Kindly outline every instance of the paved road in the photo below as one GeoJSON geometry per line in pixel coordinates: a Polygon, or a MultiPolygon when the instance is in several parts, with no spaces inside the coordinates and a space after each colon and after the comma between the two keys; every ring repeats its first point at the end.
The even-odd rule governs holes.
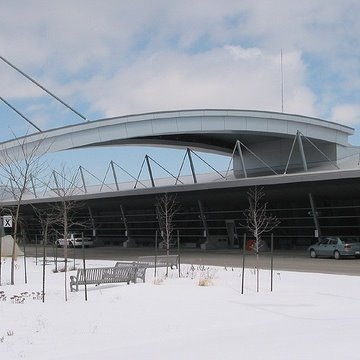
{"type": "MultiPolygon", "coordinates": [[[[280,270],[338,274],[353,275],[360,275],[360,259],[345,259],[337,260],[325,258],[311,259],[305,251],[285,251],[283,250],[274,252],[274,270],[280,270]]],[[[242,267],[242,251],[237,249],[227,250],[213,250],[203,251],[199,249],[181,249],[181,263],[233,267],[242,267]]],[[[85,249],[85,255],[87,259],[120,261],[125,260],[131,261],[142,255],[153,255],[153,249],[149,248],[139,248],[131,249],[107,246],[85,249]]],[[[262,253],[259,258],[260,268],[265,269],[270,269],[271,257],[269,253],[262,253]]],[[[245,263],[245,267],[254,267],[256,263],[256,257],[252,254],[246,254],[245,263]]],[[[37,255],[41,256],[42,252],[41,248],[36,249],[35,246],[29,246],[26,251],[28,257],[37,255]]],[[[82,249],[69,249],[69,257],[81,258],[82,254],[82,249]]],[[[53,253],[53,249],[49,248],[47,252],[50,257],[53,253]]],[[[62,249],[58,249],[58,255],[61,256],[63,251],[62,249]]]]}

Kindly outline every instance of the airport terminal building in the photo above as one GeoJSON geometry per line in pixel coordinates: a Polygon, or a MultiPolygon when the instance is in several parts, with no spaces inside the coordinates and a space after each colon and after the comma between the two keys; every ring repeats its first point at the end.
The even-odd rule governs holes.
{"type": "MultiPolygon", "coordinates": [[[[209,249],[223,247],[238,247],[245,230],[244,211],[248,206],[247,194],[250,188],[258,186],[263,188],[269,211],[280,220],[280,224],[273,230],[276,248],[302,247],[314,242],[316,236],[360,236],[360,148],[349,144],[348,137],[354,133],[353,128],[320,119],[290,114],[261,111],[235,110],[211,110],[201,109],[150,113],[97,120],[26,136],[27,147],[35,146],[41,142],[41,146],[52,152],[72,149],[105,146],[141,145],[180,148],[187,149],[185,161],[189,162],[190,174],[157,179],[153,177],[149,159],[145,157],[143,165],[148,171],[148,179],[122,183],[117,180],[116,169],[112,161],[113,183],[88,186],[82,173],[80,185],[76,187],[68,199],[79,203],[74,216],[80,219],[90,219],[91,226],[87,231],[96,238],[99,243],[126,246],[154,245],[155,231],[159,229],[156,207],[157,200],[163,193],[175,194],[179,208],[175,216],[174,226],[179,232],[181,245],[209,249]],[[226,172],[214,171],[210,174],[198,174],[193,165],[195,150],[228,155],[232,165],[226,172]]],[[[59,201],[58,187],[53,184],[46,192],[38,193],[35,186],[28,189],[22,205],[24,236],[31,240],[40,233],[40,227],[33,212],[32,204],[45,208],[51,203],[59,201]]],[[[6,149],[19,150],[19,141],[9,141],[1,144],[0,153],[6,149]]],[[[14,199],[5,196],[2,201],[4,207],[14,205],[14,199]]]]}

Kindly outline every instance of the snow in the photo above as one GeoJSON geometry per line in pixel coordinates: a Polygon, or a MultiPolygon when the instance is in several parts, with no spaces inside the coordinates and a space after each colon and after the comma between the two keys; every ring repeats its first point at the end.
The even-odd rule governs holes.
{"type": "MultiPolygon", "coordinates": [[[[260,293],[256,292],[255,274],[253,269],[245,269],[244,294],[241,294],[241,269],[182,265],[182,277],[178,278],[178,270],[171,270],[167,279],[161,273],[154,282],[153,270],[147,270],[146,283],[94,285],[88,285],[88,301],[84,300],[84,286],[77,292],[68,292],[68,302],[64,297],[64,273],[53,273],[54,264],[46,265],[47,285],[45,303],[36,298],[42,288],[42,265],[31,258],[27,260],[28,284],[24,284],[23,260],[19,257],[16,268],[16,285],[8,285],[10,273],[10,259],[3,260],[1,291],[5,292],[6,300],[0,302],[0,359],[84,359],[88,360],[135,359],[277,359],[358,359],[357,349],[360,296],[360,277],[351,276],[274,271],[274,289],[270,292],[270,271],[261,270],[260,293]],[[23,303],[13,303],[10,298],[23,292],[28,292],[23,303]],[[198,286],[202,279],[208,286],[198,286]]],[[[116,262],[102,261],[87,261],[87,267],[112,266],[116,262]]],[[[68,272],[67,284],[70,276],[76,272],[68,272]]],[[[81,267],[80,260],[75,266],[81,267]]]]}

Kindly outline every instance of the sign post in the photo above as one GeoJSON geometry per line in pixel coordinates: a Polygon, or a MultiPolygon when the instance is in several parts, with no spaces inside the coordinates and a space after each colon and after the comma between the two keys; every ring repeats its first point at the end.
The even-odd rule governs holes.
{"type": "Polygon", "coordinates": [[[1,230],[0,231],[0,284],[1,286],[1,281],[2,271],[1,267],[2,245],[2,238],[5,234],[4,228],[12,228],[12,216],[10,215],[8,216],[4,216],[0,217],[0,222],[2,219],[2,226],[0,226],[1,230]]]}
{"type": "Polygon", "coordinates": [[[13,220],[12,215],[6,215],[2,217],[3,223],[3,227],[6,228],[12,228],[12,224],[13,220]]]}

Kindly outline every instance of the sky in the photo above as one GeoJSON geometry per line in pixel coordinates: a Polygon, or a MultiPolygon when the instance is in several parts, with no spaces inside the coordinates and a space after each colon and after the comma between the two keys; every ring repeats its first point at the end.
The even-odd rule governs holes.
{"type": "MultiPolygon", "coordinates": [[[[360,21],[360,2],[356,0],[304,0],[300,2],[281,0],[168,1],[66,0],[55,2],[36,0],[0,0],[0,55],[34,79],[89,120],[146,112],[185,109],[210,108],[251,109],[284,112],[316,117],[348,125],[360,132],[360,21]]],[[[1,97],[13,106],[38,127],[43,130],[83,122],[82,118],[55,100],[4,62],[0,61],[1,97]]],[[[4,103],[0,102],[1,129],[0,141],[37,131],[4,103]]],[[[118,162],[133,155],[139,169],[145,152],[155,155],[164,162],[168,162],[169,153],[147,148],[134,148],[115,151],[118,162]]],[[[80,152],[71,158],[94,167],[80,152]]],[[[360,135],[355,135],[349,140],[355,145],[360,145],[360,135]]],[[[103,154],[105,150],[98,149],[93,154],[103,154]]],[[[178,152],[180,163],[184,153],[178,152]]],[[[103,155],[94,155],[93,159],[100,159],[103,155]]]]}

